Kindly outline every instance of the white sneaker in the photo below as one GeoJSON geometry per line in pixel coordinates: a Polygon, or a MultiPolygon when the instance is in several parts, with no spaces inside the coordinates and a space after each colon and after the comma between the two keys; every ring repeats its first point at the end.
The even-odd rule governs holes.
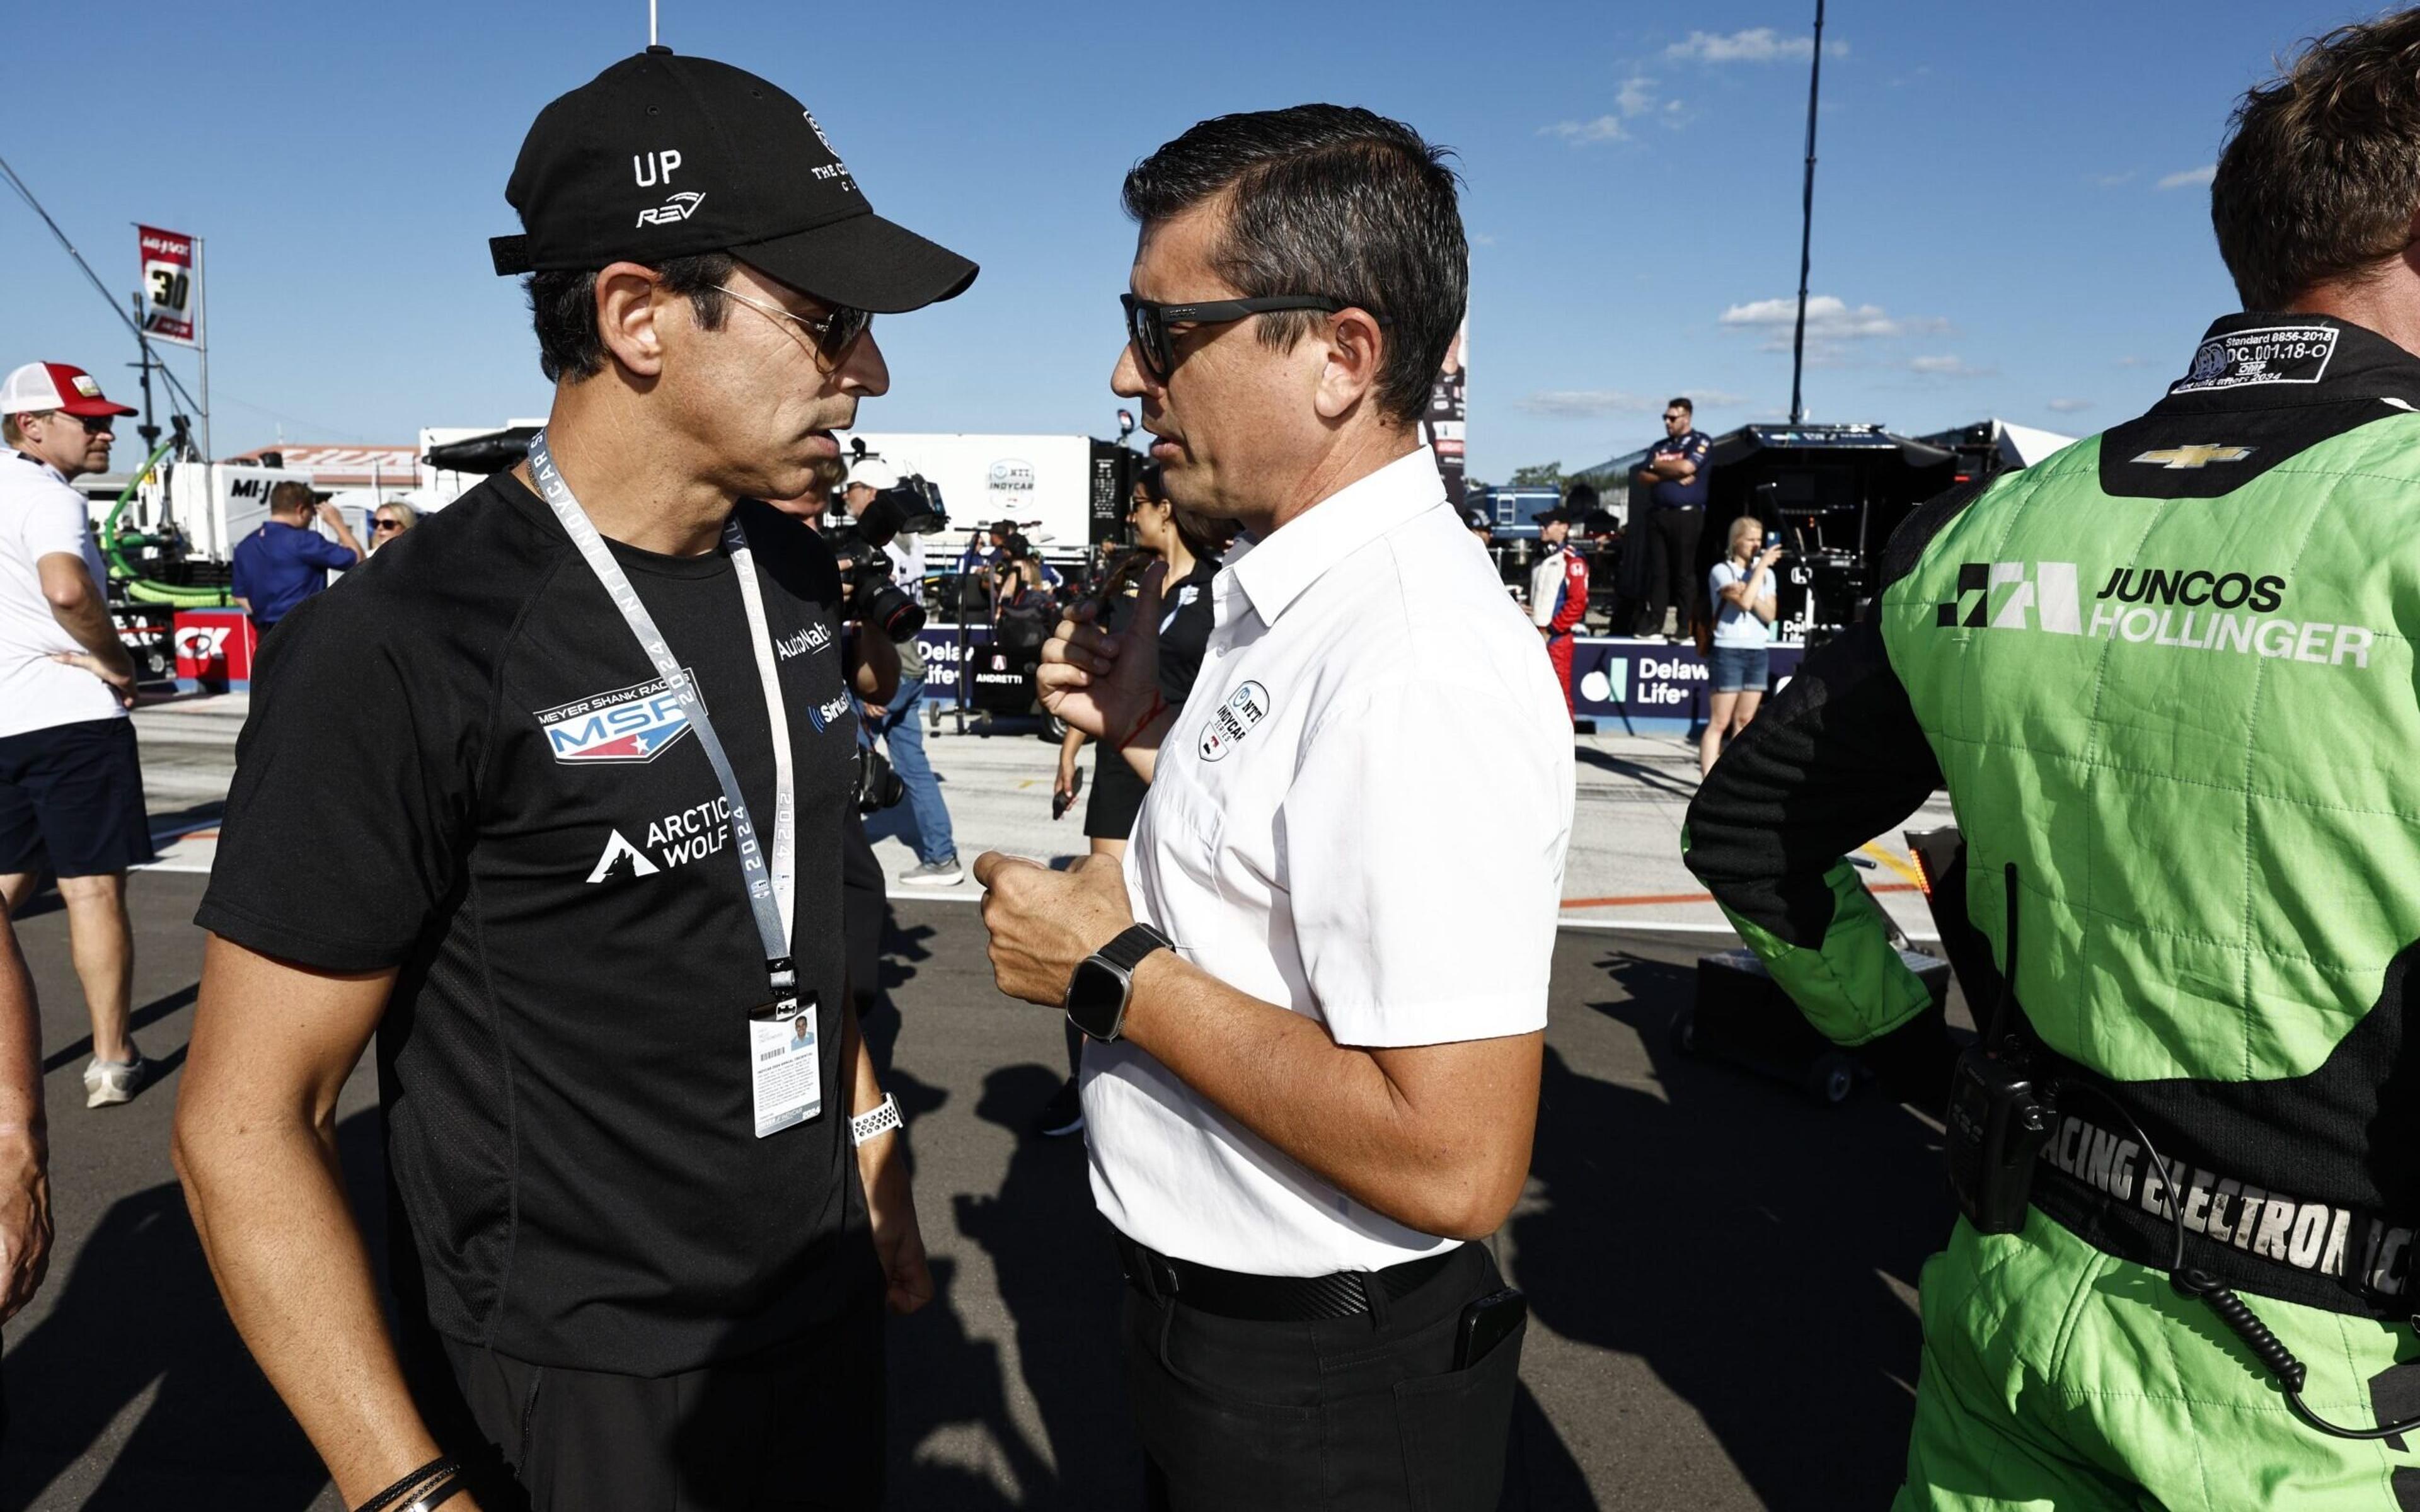
{"type": "Polygon", "coordinates": [[[938,861],[923,863],[900,874],[897,881],[908,886],[954,886],[964,879],[964,871],[955,856],[938,861]]]}
{"type": "Polygon", "coordinates": [[[108,1061],[96,1057],[89,1061],[84,1072],[84,1083],[87,1092],[87,1108],[95,1108],[130,1103],[148,1078],[148,1065],[137,1050],[130,1061],[108,1061]]]}

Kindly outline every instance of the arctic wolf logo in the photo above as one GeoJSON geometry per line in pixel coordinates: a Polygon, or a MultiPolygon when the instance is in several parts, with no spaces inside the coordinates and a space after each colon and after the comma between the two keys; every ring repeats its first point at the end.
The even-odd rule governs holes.
{"type": "Polygon", "coordinates": [[[565,764],[650,762],[690,731],[690,723],[681,697],[661,678],[575,700],[558,707],[535,712],[554,758],[565,764]]]}
{"type": "Polygon", "coordinates": [[[671,195],[664,205],[640,210],[636,225],[675,224],[688,220],[705,196],[701,192],[682,192],[671,195]]]}

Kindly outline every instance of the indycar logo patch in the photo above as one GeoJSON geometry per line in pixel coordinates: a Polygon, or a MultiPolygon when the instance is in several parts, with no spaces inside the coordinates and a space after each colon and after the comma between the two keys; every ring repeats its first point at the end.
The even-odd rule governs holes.
{"type": "MultiPolygon", "coordinates": [[[[534,712],[555,761],[567,764],[648,763],[690,732],[690,722],[682,698],[665,679],[657,679],[578,699],[557,707],[534,712]]],[[[695,689],[695,678],[684,668],[682,675],[695,689]]]]}
{"type": "Polygon", "coordinates": [[[1199,752],[1202,760],[1212,762],[1223,759],[1257,724],[1266,717],[1271,706],[1266,689],[1256,681],[1246,681],[1213,712],[1200,737],[1199,752]]]}

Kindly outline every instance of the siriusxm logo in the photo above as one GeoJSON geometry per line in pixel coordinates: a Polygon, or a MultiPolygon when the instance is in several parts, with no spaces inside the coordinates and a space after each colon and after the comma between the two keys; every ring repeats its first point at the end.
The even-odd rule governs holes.
{"type": "Polygon", "coordinates": [[[2077,566],[2073,563],[1963,563],[1959,565],[1956,598],[1936,605],[1935,624],[1937,627],[2037,629],[2055,634],[2082,635],[2077,566]]]}

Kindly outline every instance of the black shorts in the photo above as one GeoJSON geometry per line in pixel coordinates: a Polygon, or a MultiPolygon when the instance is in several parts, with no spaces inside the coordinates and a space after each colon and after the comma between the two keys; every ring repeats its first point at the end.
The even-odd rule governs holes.
{"type": "Polygon", "coordinates": [[[25,872],[46,867],[57,877],[78,877],[115,873],[155,858],[148,827],[135,733],[130,717],[111,717],[54,726],[0,738],[0,875],[25,872]]]}
{"type": "Polygon", "coordinates": [[[886,1442],[882,1292],[877,1289],[798,1342],[670,1377],[646,1378],[533,1365],[449,1338],[441,1342],[458,1398],[422,1404],[445,1448],[471,1467],[471,1488],[488,1512],[602,1512],[624,1507],[663,1512],[873,1512],[882,1504],[886,1442]],[[454,1414],[467,1407],[469,1428],[454,1414]]]}
{"type": "Polygon", "coordinates": [[[1093,783],[1086,809],[1083,832],[1090,839],[1129,840],[1149,788],[1126,758],[1104,745],[1096,748],[1093,783]]]}

